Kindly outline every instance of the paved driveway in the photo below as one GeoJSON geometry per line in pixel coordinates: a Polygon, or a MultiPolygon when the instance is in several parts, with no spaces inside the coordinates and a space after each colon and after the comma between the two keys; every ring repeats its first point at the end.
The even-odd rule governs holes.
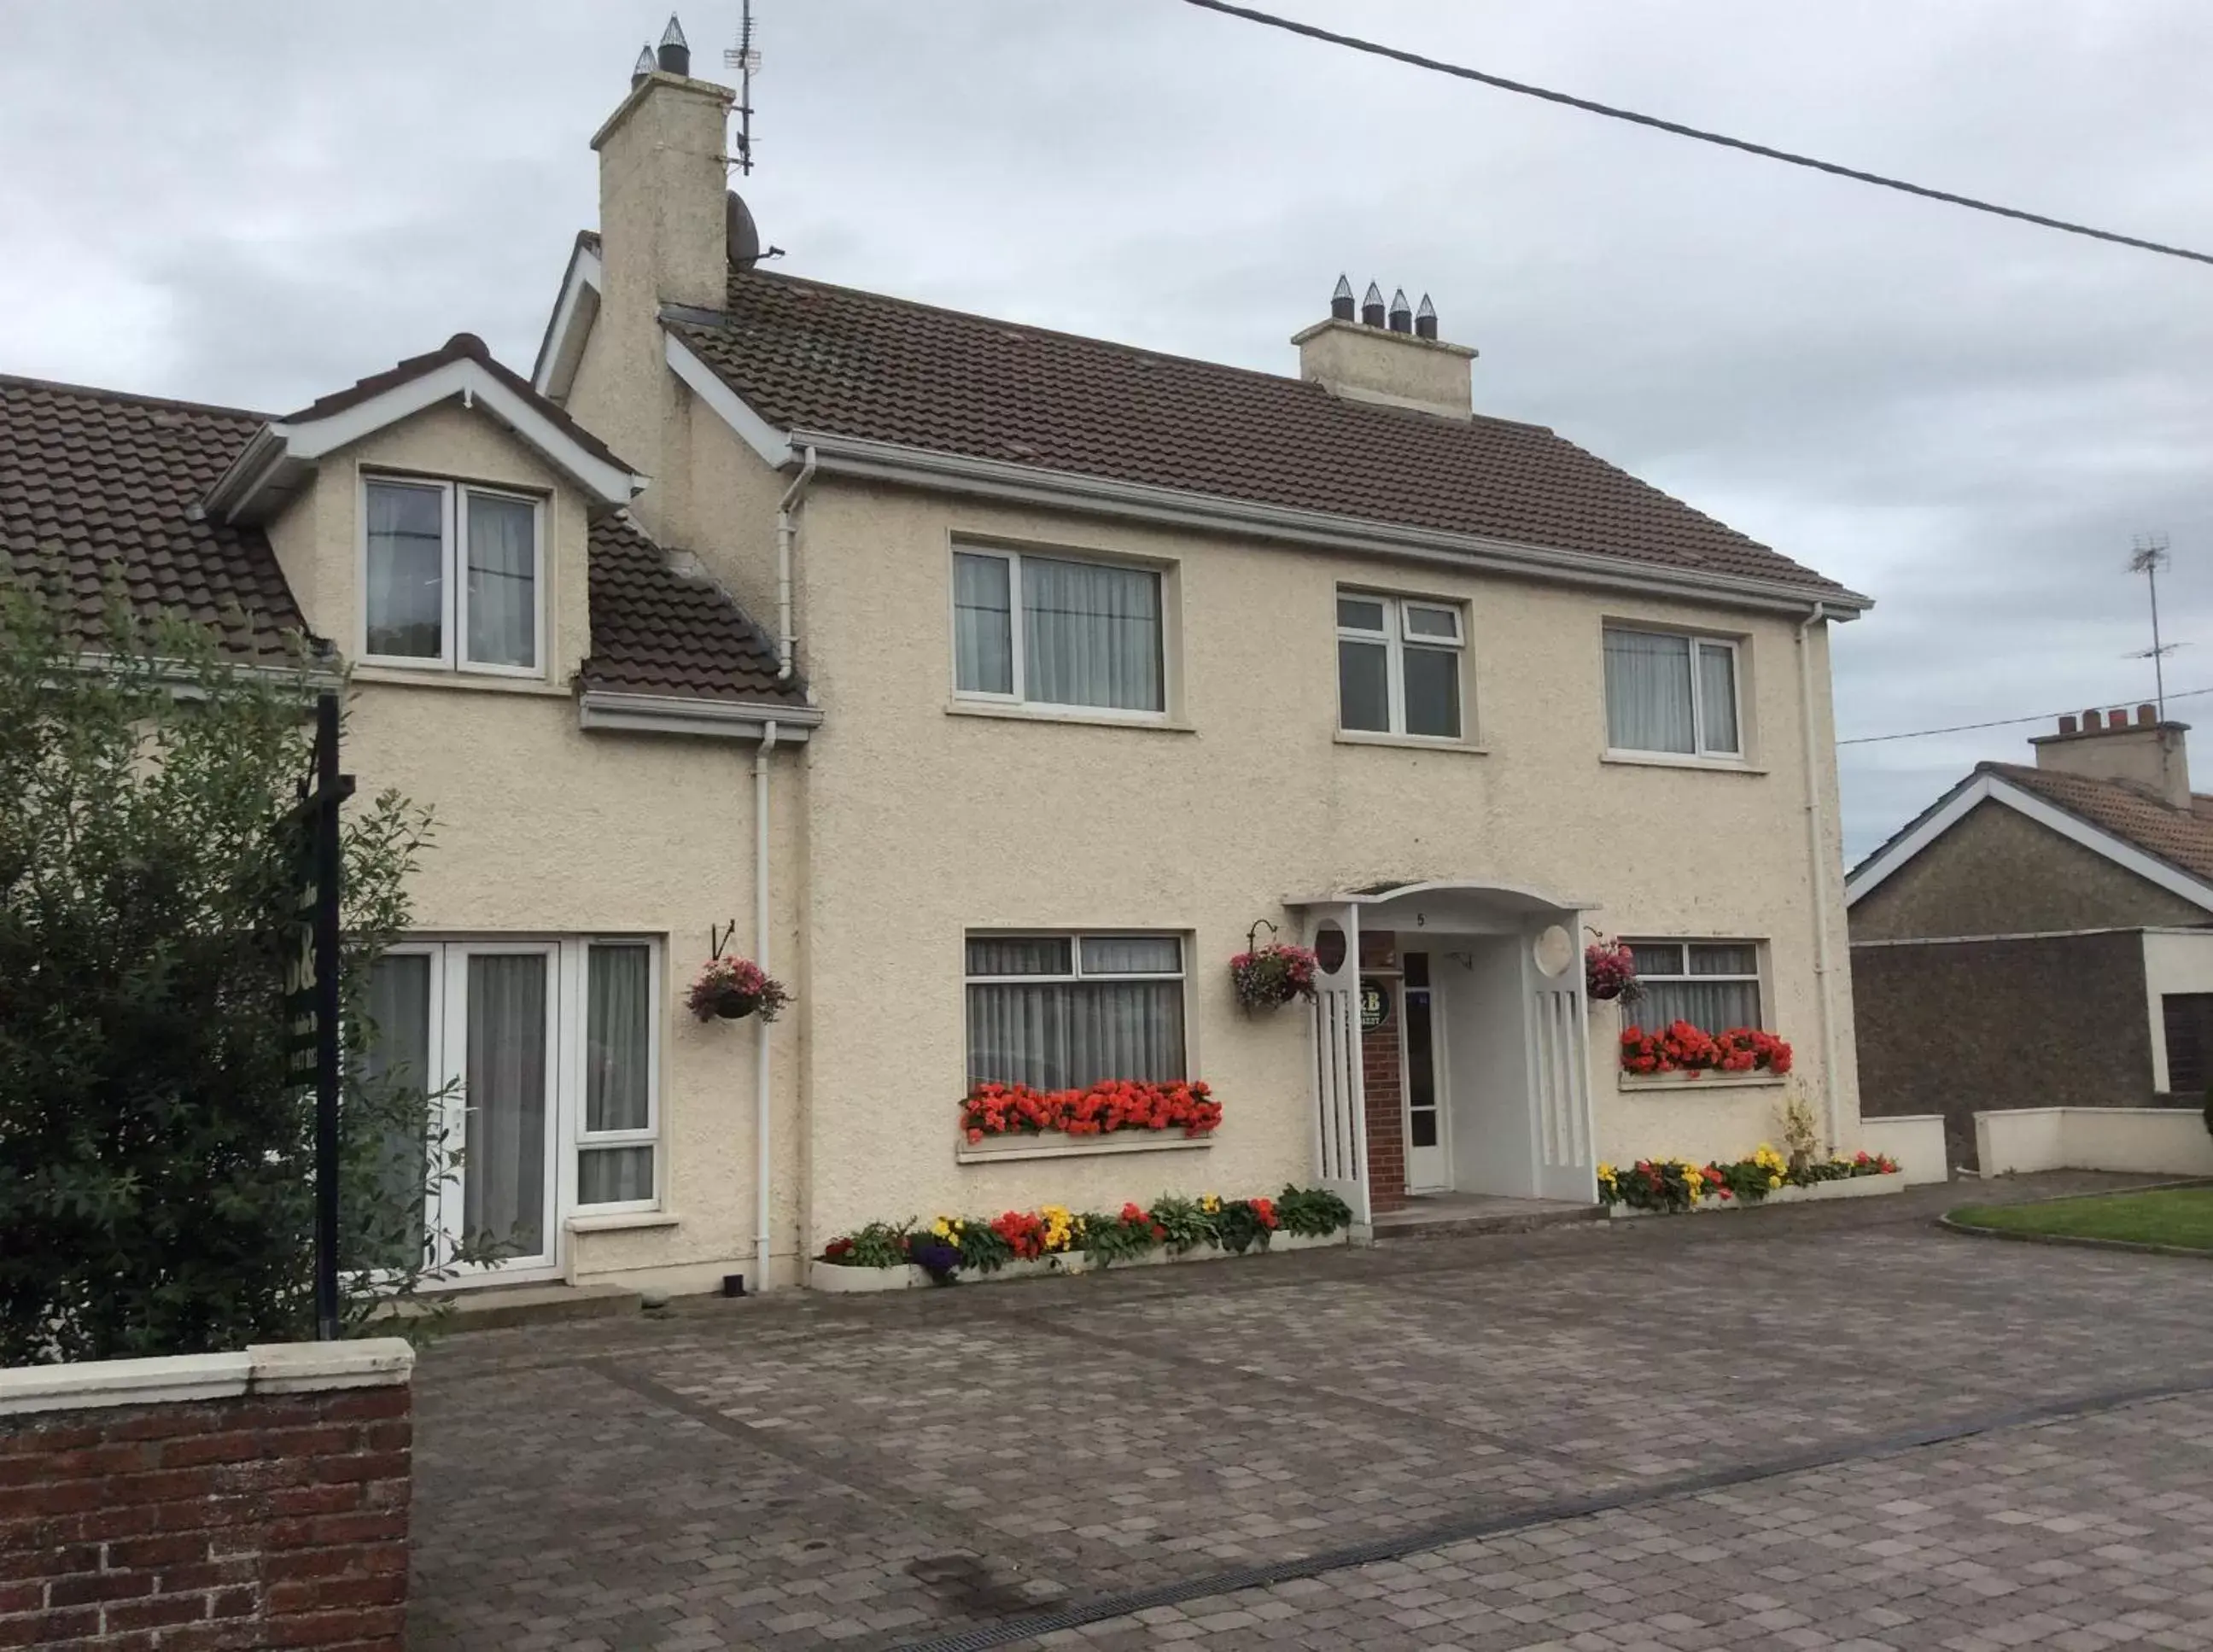
{"type": "MultiPolygon", "coordinates": [[[[725,1305],[669,1318],[456,1336],[425,1359],[418,1383],[414,1646],[507,1649],[1131,1646],[1454,1648],[1815,1647],[2213,1647],[2213,1264],[1959,1238],[1927,1226],[1944,1189],[1889,1199],[865,1298],[798,1298],[725,1305]]],[[[2015,1194],[2119,1180],[2032,1178],[2015,1194]]]]}

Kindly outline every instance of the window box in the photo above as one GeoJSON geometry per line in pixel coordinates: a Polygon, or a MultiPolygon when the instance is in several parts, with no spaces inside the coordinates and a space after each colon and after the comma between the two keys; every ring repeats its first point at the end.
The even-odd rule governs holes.
{"type": "Polygon", "coordinates": [[[1061,1131],[987,1136],[981,1142],[958,1139],[955,1161],[966,1163],[1205,1149],[1211,1145],[1211,1135],[1188,1136],[1180,1131],[1122,1130],[1101,1135],[1077,1136],[1061,1131]]]}
{"type": "Polygon", "coordinates": [[[1342,589],[1336,597],[1339,686],[1339,730],[1344,734],[1456,744],[1464,739],[1462,660],[1466,629],[1460,605],[1342,589]]]}
{"type": "Polygon", "coordinates": [[[545,637],[544,506],[536,497],[454,482],[373,476],[363,479],[358,659],[372,665],[544,680],[545,637]]]}
{"type": "Polygon", "coordinates": [[[1742,764],[1747,753],[1741,718],[1739,644],[1734,640],[1608,625],[1602,631],[1608,756],[1665,759],[1676,762],[1742,764]]]}
{"type": "Polygon", "coordinates": [[[1703,1089],[1740,1088],[1781,1087],[1788,1083],[1789,1075],[1769,1070],[1734,1073],[1708,1070],[1693,1070],[1642,1074],[1618,1071],[1618,1087],[1621,1091],[1659,1090],[1686,1088],[1703,1089]]]}

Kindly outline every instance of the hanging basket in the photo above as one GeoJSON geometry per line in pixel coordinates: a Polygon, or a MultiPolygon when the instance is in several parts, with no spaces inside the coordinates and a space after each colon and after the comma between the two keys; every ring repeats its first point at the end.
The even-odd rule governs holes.
{"type": "Polygon", "coordinates": [[[1271,1009],[1301,997],[1312,1001],[1316,996],[1314,979],[1317,966],[1314,952],[1302,947],[1271,943],[1236,954],[1230,962],[1233,982],[1240,1003],[1249,1011],[1271,1009]]]}
{"type": "Polygon", "coordinates": [[[1632,949],[1625,943],[1601,941],[1586,948],[1586,997],[1594,1001],[1621,1000],[1631,1003],[1641,997],[1632,949]]]}
{"type": "Polygon", "coordinates": [[[700,1021],[737,1020],[757,1015],[765,1023],[773,1021],[789,1001],[789,991],[748,959],[715,957],[708,961],[688,994],[687,1003],[700,1021]]]}

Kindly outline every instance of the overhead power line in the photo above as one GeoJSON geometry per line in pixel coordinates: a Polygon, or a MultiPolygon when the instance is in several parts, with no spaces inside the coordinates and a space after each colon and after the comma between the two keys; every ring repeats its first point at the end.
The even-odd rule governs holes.
{"type": "Polygon", "coordinates": [[[1979,212],[2159,254],[2206,264],[2213,264],[2213,254],[2106,230],[1848,167],[1537,86],[1221,0],[1185,0],[1197,7],[1419,68],[1794,166],[1979,212]]]}
{"type": "MultiPolygon", "coordinates": [[[[1917,738],[2036,722],[2050,722],[2069,712],[2051,712],[2042,714],[1936,728],[1838,740],[1836,743],[1840,747],[1917,738]]],[[[2165,700],[2171,701],[2213,694],[2213,686],[2165,695],[2165,700]]]]}

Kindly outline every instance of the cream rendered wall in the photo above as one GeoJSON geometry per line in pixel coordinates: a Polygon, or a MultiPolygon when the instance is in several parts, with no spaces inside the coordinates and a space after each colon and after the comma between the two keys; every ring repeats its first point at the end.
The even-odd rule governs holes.
{"type": "MultiPolygon", "coordinates": [[[[344,759],[365,795],[392,788],[435,812],[435,837],[411,886],[418,932],[444,936],[650,936],[663,941],[662,1211],[674,1224],[574,1234],[568,1254],[570,1276],[710,1289],[725,1272],[753,1271],[754,1052],[759,1022],[699,1024],[676,1002],[706,954],[710,924],[738,919],[737,948],[753,953],[754,815],[750,744],[581,732],[569,678],[588,652],[585,509],[582,497],[488,418],[449,406],[432,410],[326,460],[316,485],[271,532],[313,581],[309,623],[351,649],[359,470],[399,469],[543,492],[550,502],[552,680],[543,683],[364,668],[355,673],[344,759]]],[[[770,1029],[776,1066],[774,1249],[783,1259],[796,1253],[800,1223],[799,1064],[804,1031],[795,1015],[770,1029]]],[[[803,816],[797,755],[771,758],[773,954],[779,974],[797,962],[803,816]]]]}
{"type": "MultiPolygon", "coordinates": [[[[809,505],[800,574],[810,678],[828,722],[809,754],[812,1237],[872,1217],[1143,1197],[1168,1186],[1250,1193],[1311,1176],[1305,1028],[1295,1011],[1251,1021],[1235,1009],[1224,966],[1256,917],[1283,922],[1283,899],[1386,878],[1498,877],[1597,902],[1592,922],[1613,931],[1768,938],[1773,1025],[1794,1041],[1808,1078],[1820,1079],[1795,648],[1789,621],[876,488],[820,481],[809,505]],[[1192,931],[1190,1029],[1192,1070],[1222,1084],[1227,1122],[1205,1153],[963,1167],[954,1161],[953,1107],[964,1083],[960,939],[966,927],[1163,927],[1192,931]],[[1170,568],[1171,629],[1182,631],[1180,727],[1137,728],[953,713],[948,588],[952,540],[958,536],[1156,560],[1170,568]],[[1469,603],[1473,727],[1487,751],[1417,749],[1337,741],[1333,597],[1340,581],[1469,603]],[[1605,763],[1600,625],[1609,617],[1706,625],[1742,636],[1756,773],[1605,763]]],[[[1628,1094],[1612,1088],[1611,1022],[1594,1027],[1596,1133],[1601,1154],[1741,1152],[1775,1133],[1773,1093],[1628,1094]]],[[[1845,1141],[1856,1137],[1856,1100],[1848,1057],[1838,1073],[1845,1141]]],[[[1840,875],[1829,881],[1835,956],[1844,956],[1840,875]]],[[[1838,1049],[1850,1050],[1847,977],[1838,967],[1838,1049]]],[[[1814,672],[1826,684],[1826,650],[1816,628],[1814,672]]],[[[1820,772],[1833,820],[1833,765],[1820,772]]]]}

